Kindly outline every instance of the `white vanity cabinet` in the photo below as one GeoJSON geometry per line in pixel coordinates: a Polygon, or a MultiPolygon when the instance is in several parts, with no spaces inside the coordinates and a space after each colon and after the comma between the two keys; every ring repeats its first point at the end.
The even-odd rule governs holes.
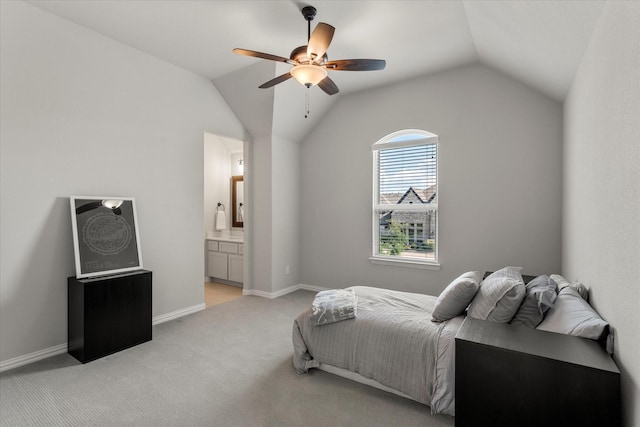
{"type": "Polygon", "coordinates": [[[224,240],[207,240],[207,274],[209,277],[241,283],[243,282],[243,243],[224,240]]]}
{"type": "Polygon", "coordinates": [[[243,283],[243,256],[236,254],[228,254],[228,280],[243,283]]]}

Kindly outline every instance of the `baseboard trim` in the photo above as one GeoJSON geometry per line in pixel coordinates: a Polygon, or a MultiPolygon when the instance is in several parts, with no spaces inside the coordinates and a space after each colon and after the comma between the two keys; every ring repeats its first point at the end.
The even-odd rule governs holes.
{"type": "MultiPolygon", "coordinates": [[[[41,350],[24,355],[12,358],[4,361],[0,361],[0,372],[6,371],[45,359],[62,354],[67,353],[68,349],[68,344],[67,342],[41,350]]],[[[205,303],[196,305],[172,312],[168,313],[152,318],[152,325],[156,325],[198,312],[205,309],[205,303]]]]}
{"type": "MultiPolygon", "coordinates": [[[[2,372],[51,357],[66,353],[68,348],[67,342],[61,344],[31,353],[0,362],[0,372],[2,372]]],[[[298,290],[307,290],[317,292],[329,289],[305,284],[299,284],[274,292],[269,292],[258,290],[243,289],[243,295],[254,295],[271,299],[277,298],[298,290]]],[[[201,303],[196,305],[154,317],[152,320],[152,325],[156,325],[198,312],[206,308],[205,304],[201,303]]]]}
{"type": "Polygon", "coordinates": [[[317,292],[323,291],[330,290],[330,288],[321,287],[312,285],[304,284],[299,284],[298,286],[298,290],[299,289],[307,290],[317,292]]]}
{"type": "Polygon", "coordinates": [[[64,343],[55,346],[10,359],[0,362],[0,372],[2,372],[22,366],[42,360],[51,357],[66,353],[68,348],[68,343],[64,343]]]}
{"type": "Polygon", "coordinates": [[[204,303],[202,303],[193,306],[178,310],[172,312],[157,316],[152,319],[152,325],[157,325],[163,323],[185,316],[204,310],[206,307],[204,303]]]}
{"type": "Polygon", "coordinates": [[[271,299],[277,298],[295,291],[300,290],[307,290],[317,292],[330,289],[321,287],[304,284],[297,284],[299,285],[294,285],[275,292],[270,292],[258,290],[247,289],[243,289],[243,295],[253,295],[271,299]]]}

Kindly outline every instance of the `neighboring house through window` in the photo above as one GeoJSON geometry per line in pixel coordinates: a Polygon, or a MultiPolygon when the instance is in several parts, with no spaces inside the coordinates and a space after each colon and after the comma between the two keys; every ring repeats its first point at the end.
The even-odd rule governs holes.
{"type": "Polygon", "coordinates": [[[437,164],[438,136],[426,131],[412,129],[395,132],[372,145],[374,178],[373,189],[373,253],[370,261],[377,263],[403,263],[407,265],[429,268],[439,268],[437,252],[438,247],[437,226],[437,164]]]}

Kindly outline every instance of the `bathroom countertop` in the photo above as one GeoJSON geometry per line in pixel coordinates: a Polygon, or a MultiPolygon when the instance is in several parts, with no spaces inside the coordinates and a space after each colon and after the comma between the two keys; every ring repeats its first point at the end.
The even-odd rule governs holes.
{"type": "Polygon", "coordinates": [[[215,236],[207,235],[206,240],[222,241],[234,243],[240,243],[240,244],[244,243],[244,239],[242,235],[237,237],[233,236],[215,236]]]}

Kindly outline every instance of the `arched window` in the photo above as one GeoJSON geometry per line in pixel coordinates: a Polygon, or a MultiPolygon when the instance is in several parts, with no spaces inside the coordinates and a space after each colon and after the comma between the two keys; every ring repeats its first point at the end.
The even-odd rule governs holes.
{"type": "Polygon", "coordinates": [[[372,145],[374,178],[373,191],[373,241],[372,262],[385,263],[401,263],[438,268],[438,235],[437,230],[438,194],[437,170],[438,136],[426,131],[411,129],[394,132],[372,145]]]}

